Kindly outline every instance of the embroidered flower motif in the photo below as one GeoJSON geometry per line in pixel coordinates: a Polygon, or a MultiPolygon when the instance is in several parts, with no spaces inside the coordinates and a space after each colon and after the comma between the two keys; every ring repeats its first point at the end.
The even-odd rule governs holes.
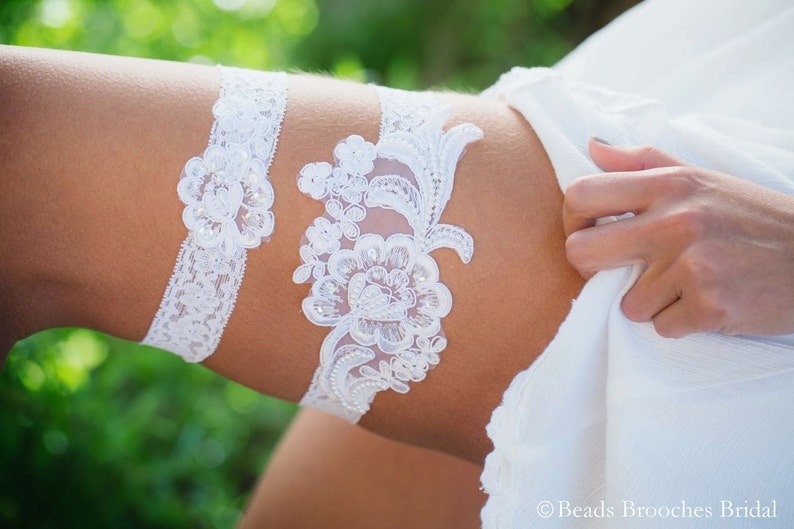
{"type": "Polygon", "coordinates": [[[424,357],[415,351],[409,350],[410,351],[399,352],[396,356],[391,358],[391,369],[397,379],[403,381],[413,381],[417,382],[423,380],[430,365],[424,357]]]}
{"type": "Polygon", "coordinates": [[[269,209],[273,202],[273,190],[266,176],[275,152],[287,98],[287,76],[283,73],[268,73],[232,68],[220,68],[220,95],[213,107],[214,120],[207,147],[201,155],[188,161],[177,186],[178,195],[185,205],[182,217],[189,232],[181,247],[174,270],[152,323],[142,342],[172,351],[190,362],[202,361],[215,351],[234,308],[238,290],[243,280],[247,256],[246,248],[254,248],[273,231],[273,216],[269,209]]]}
{"type": "Polygon", "coordinates": [[[183,211],[183,220],[186,226],[193,234],[198,245],[207,248],[219,247],[225,255],[231,256],[237,248],[255,248],[274,231],[274,218],[270,209],[274,199],[273,189],[267,178],[266,170],[260,159],[251,158],[246,148],[232,148],[213,145],[206,149],[202,156],[193,158],[187,162],[177,189],[180,198],[186,205],[183,211]]]}
{"type": "Polygon", "coordinates": [[[301,192],[309,195],[315,199],[321,199],[328,193],[332,169],[331,165],[325,162],[311,163],[304,166],[300,172],[300,176],[298,180],[298,186],[301,192]]]}
{"type": "Polygon", "coordinates": [[[416,344],[419,349],[421,357],[431,366],[437,365],[440,361],[439,353],[445,349],[447,344],[447,339],[441,336],[436,336],[431,339],[424,337],[419,337],[416,342],[416,344]]]}
{"type": "Polygon", "coordinates": [[[319,259],[319,256],[312,250],[310,245],[302,245],[299,252],[303,264],[298,267],[293,274],[293,281],[298,284],[305,282],[311,277],[318,279],[324,275],[326,266],[325,262],[319,259]]]}
{"type": "MultiPolygon", "coordinates": [[[[376,387],[385,389],[390,388],[399,393],[406,394],[411,389],[397,374],[390,363],[382,360],[378,364],[378,371],[369,365],[365,365],[360,368],[360,374],[364,380],[378,384],[376,387]]],[[[363,401],[367,403],[363,406],[359,405],[358,409],[365,411],[368,409],[370,402],[363,401]]]]}
{"type": "Polygon", "coordinates": [[[216,126],[237,143],[241,143],[252,136],[257,127],[257,119],[260,113],[260,102],[249,94],[242,94],[233,92],[217,100],[213,107],[213,114],[216,120],[216,126]]]}
{"type": "Polygon", "coordinates": [[[428,337],[440,331],[440,319],[450,311],[452,299],[449,290],[440,282],[436,262],[428,255],[420,252],[410,236],[399,234],[393,235],[386,240],[376,234],[364,234],[352,249],[342,249],[332,255],[328,263],[328,274],[314,284],[310,296],[304,300],[303,309],[308,319],[320,326],[338,326],[344,319],[348,326],[350,335],[360,346],[376,345],[387,354],[405,350],[412,345],[415,337],[428,337]]]}
{"type": "Polygon", "coordinates": [[[336,196],[340,196],[348,202],[357,204],[361,202],[363,197],[363,193],[367,190],[368,184],[367,179],[362,176],[349,174],[347,171],[339,167],[333,168],[330,190],[332,195],[336,196]]]}
{"type": "MultiPolygon", "coordinates": [[[[436,336],[431,339],[423,336],[417,338],[416,343],[418,349],[414,348],[396,353],[390,360],[389,366],[393,378],[403,382],[419,382],[425,378],[428,370],[439,363],[440,359],[439,354],[446,346],[446,339],[440,336],[436,336]]],[[[366,371],[362,367],[362,374],[366,371]]]]}
{"type": "Polygon", "coordinates": [[[315,255],[330,254],[340,249],[340,241],[342,234],[342,229],[338,223],[332,223],[323,217],[319,217],[314,220],[314,225],[307,229],[306,234],[310,246],[315,255]]]}
{"type": "Polygon", "coordinates": [[[377,156],[376,148],[372,143],[366,142],[361,136],[353,135],[348,137],[345,141],[339,143],[334,150],[334,154],[338,161],[341,168],[351,175],[363,176],[371,172],[374,168],[374,162],[377,156]]]}
{"type": "Polygon", "coordinates": [[[332,327],[320,349],[320,365],[302,404],[318,407],[355,422],[368,410],[376,394],[389,388],[402,394],[410,391],[409,383],[423,380],[429,368],[439,363],[439,354],[446,346],[440,321],[451,309],[451,293],[439,280],[438,266],[429,253],[439,248],[452,248],[466,264],[473,253],[473,239],[463,228],[439,222],[453,188],[455,169],[466,145],[482,137],[481,130],[469,123],[442,130],[453,109],[437,105],[430,94],[407,94],[398,90],[378,89],[382,109],[381,136],[376,146],[354,134],[336,145],[335,164],[308,164],[300,174],[298,184],[301,191],[325,202],[325,214],[306,231],[307,242],[300,247],[301,263],[292,275],[295,283],[315,282],[302,307],[307,318],[316,325],[332,327]],[[388,228],[388,238],[372,232],[388,228]]]}
{"type": "Polygon", "coordinates": [[[338,221],[344,236],[351,240],[357,239],[360,234],[360,229],[358,225],[366,216],[366,210],[361,206],[357,204],[352,204],[346,207],[342,205],[341,201],[334,199],[326,201],[326,211],[330,217],[338,221]]]}

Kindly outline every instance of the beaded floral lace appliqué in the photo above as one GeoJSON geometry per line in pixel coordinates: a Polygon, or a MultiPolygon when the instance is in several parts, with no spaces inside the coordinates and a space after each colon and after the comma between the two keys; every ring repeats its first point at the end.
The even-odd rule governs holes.
{"type": "Polygon", "coordinates": [[[297,283],[313,282],[310,294],[302,301],[303,312],[312,323],[332,328],[321,346],[319,367],[301,404],[323,409],[355,422],[369,409],[376,392],[391,389],[403,394],[409,391],[409,382],[423,381],[429,368],[439,363],[441,351],[447,346],[440,321],[452,308],[452,295],[440,280],[438,265],[429,252],[442,247],[454,249],[465,264],[473,255],[473,239],[463,228],[439,222],[452,191],[456,167],[466,145],[483,137],[480,129],[471,124],[462,124],[443,132],[443,126],[451,114],[451,107],[438,105],[433,95],[378,88],[382,114],[380,141],[375,145],[354,134],[338,144],[334,151],[335,165],[324,162],[306,164],[297,178],[300,191],[325,203],[325,213],[307,229],[300,253],[302,264],[294,271],[293,280],[297,283]]]}
{"type": "Polygon", "coordinates": [[[287,81],[285,74],[257,72],[232,68],[221,68],[221,93],[213,108],[214,121],[208,146],[202,155],[190,159],[185,165],[176,191],[184,204],[182,219],[189,233],[180,250],[175,267],[158,311],[142,343],[169,350],[192,362],[202,361],[215,351],[233,309],[245,269],[247,249],[256,248],[273,233],[274,217],[270,209],[274,201],[274,192],[268,178],[268,170],[275,152],[286,103],[287,81]]]}

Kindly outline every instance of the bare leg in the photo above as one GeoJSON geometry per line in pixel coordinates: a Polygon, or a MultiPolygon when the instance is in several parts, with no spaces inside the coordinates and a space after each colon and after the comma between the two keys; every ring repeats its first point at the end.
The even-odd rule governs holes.
{"type": "Polygon", "coordinates": [[[380,529],[402,528],[429,529],[449,528],[462,529],[479,527],[479,513],[486,496],[478,489],[481,467],[440,453],[395,442],[373,434],[333,416],[308,408],[298,416],[273,456],[265,473],[250,501],[239,529],[278,528],[292,529],[335,528],[363,529],[376,526],[380,529]]]}
{"type": "MultiPolygon", "coordinates": [[[[141,340],[157,308],[184,234],[175,184],[184,162],[204,149],[212,119],[210,110],[218,91],[218,71],[207,67],[0,47],[0,230],[0,269],[4,280],[0,293],[12,313],[2,315],[3,336],[17,339],[39,329],[60,325],[86,326],[128,339],[141,340]]],[[[439,366],[405,396],[387,392],[379,396],[361,425],[381,434],[481,462],[490,447],[483,428],[514,373],[527,367],[550,341],[583,283],[565,260],[560,214],[562,198],[546,155],[531,128],[505,105],[473,97],[448,94],[440,96],[456,109],[448,127],[467,120],[484,130],[485,139],[472,145],[458,167],[454,192],[445,214],[446,222],[467,227],[478,248],[473,262],[463,267],[452,253],[441,249],[436,256],[445,282],[455,296],[455,307],[443,324],[450,343],[439,366]]],[[[302,232],[321,211],[321,205],[299,193],[294,179],[304,162],[330,157],[336,141],[354,132],[375,141],[379,122],[377,99],[370,87],[320,78],[291,77],[288,109],[271,175],[276,194],[277,229],[270,243],[251,253],[238,302],[217,352],[204,365],[261,392],[296,401],[309,385],[325,330],[309,324],[299,310],[307,287],[289,282],[298,261],[297,246],[302,232]]]]}

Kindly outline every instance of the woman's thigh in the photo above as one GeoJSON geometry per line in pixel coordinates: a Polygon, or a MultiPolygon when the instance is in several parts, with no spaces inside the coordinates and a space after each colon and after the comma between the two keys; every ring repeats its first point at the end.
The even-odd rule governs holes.
{"type": "Polygon", "coordinates": [[[479,490],[481,467],[441,453],[396,442],[373,434],[333,416],[316,410],[306,409],[298,415],[270,460],[267,468],[248,504],[240,529],[279,528],[299,529],[340,528],[352,529],[377,527],[381,529],[401,528],[428,529],[449,528],[462,529],[479,527],[479,513],[486,496],[479,490]]]}
{"type": "MultiPolygon", "coordinates": [[[[0,186],[0,265],[5,279],[0,291],[16,314],[0,322],[12,338],[55,325],[86,326],[128,339],[141,340],[154,316],[186,233],[175,188],[184,162],[206,148],[219,81],[217,69],[133,59],[0,47],[0,145],[3,149],[0,186]]],[[[432,253],[455,304],[442,324],[449,343],[438,365],[405,395],[387,391],[379,394],[360,424],[380,434],[480,462],[490,448],[484,427],[514,374],[530,365],[550,341],[583,283],[566,262],[561,217],[562,196],[547,156],[531,127],[505,104],[472,96],[441,93],[437,98],[455,110],[444,128],[468,121],[482,129],[485,138],[470,144],[458,165],[451,196],[441,221],[464,228],[474,239],[474,258],[465,266],[454,252],[442,248],[432,253]]],[[[207,367],[265,393],[297,402],[309,386],[327,328],[314,326],[300,310],[309,287],[291,282],[292,272],[301,264],[298,250],[303,232],[323,210],[323,204],[299,192],[295,177],[307,161],[332,161],[335,144],[353,133],[376,143],[381,111],[373,87],[319,77],[290,75],[288,103],[270,175],[275,192],[275,234],[259,250],[249,251],[246,273],[237,302],[217,351],[204,362],[207,367]]]]}

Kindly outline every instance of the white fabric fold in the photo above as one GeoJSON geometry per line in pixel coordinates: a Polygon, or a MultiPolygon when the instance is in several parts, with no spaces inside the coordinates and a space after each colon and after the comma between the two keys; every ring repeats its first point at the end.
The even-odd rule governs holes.
{"type": "MultiPolygon", "coordinates": [[[[487,460],[482,482],[490,497],[482,515],[484,528],[711,527],[793,527],[794,518],[794,335],[779,337],[726,336],[702,333],[677,340],[661,338],[650,324],[631,323],[621,312],[620,299],[640,274],[637,266],[597,274],[583,289],[554,340],[534,364],[515,378],[487,428],[495,448],[487,460]]],[[[638,69],[635,85],[624,71],[623,81],[642,95],[631,95],[574,81],[551,69],[514,69],[484,95],[501,99],[523,114],[545,145],[563,191],[576,177],[601,172],[588,157],[587,140],[594,135],[618,145],[652,144],[690,162],[737,176],[794,195],[794,124],[791,94],[794,10],[782,2],[762,2],[758,12],[749,4],[728,17],[728,28],[685,46],[678,43],[671,60],[662,55],[656,64],[638,69]],[[673,76],[672,72],[716,71],[733,56],[735,87],[722,87],[723,77],[673,76]],[[751,106],[720,113],[717,108],[751,100],[751,106]],[[715,103],[703,113],[689,113],[711,97],[715,103]],[[763,64],[741,62],[756,56],[762,50],[763,64]],[[744,68],[763,82],[742,79],[744,68]],[[665,87],[665,79],[676,79],[675,91],[665,87]]],[[[619,73],[623,70],[606,59],[634,41],[641,50],[625,50],[625,69],[655,50],[635,38],[677,16],[698,15],[700,23],[685,23],[695,29],[724,14],[723,2],[691,2],[649,2],[623,18],[560,65],[560,71],[597,83],[598,64],[619,73]]]]}

